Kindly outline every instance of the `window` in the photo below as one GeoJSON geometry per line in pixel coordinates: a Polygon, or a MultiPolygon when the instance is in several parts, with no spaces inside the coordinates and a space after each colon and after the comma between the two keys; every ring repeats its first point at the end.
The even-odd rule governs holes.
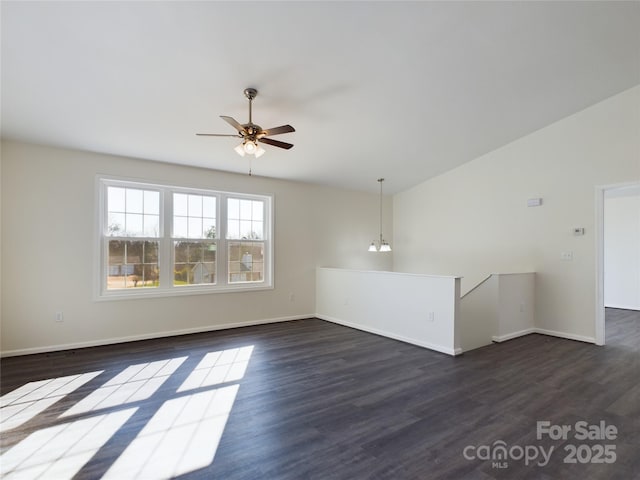
{"type": "Polygon", "coordinates": [[[173,285],[216,284],[216,253],[217,249],[216,236],[216,196],[179,193],[173,193],[173,232],[172,236],[174,256],[174,272],[173,285]]]}
{"type": "Polygon", "coordinates": [[[100,209],[99,220],[99,297],[158,296],[236,290],[272,288],[271,197],[267,196],[192,189],[100,178],[98,192],[100,209]]]}
{"type": "Polygon", "coordinates": [[[141,287],[154,288],[158,286],[158,252],[160,232],[160,192],[147,189],[107,186],[107,218],[106,229],[108,237],[108,251],[106,287],[111,290],[141,287]]]}
{"type": "Polygon", "coordinates": [[[228,283],[259,282],[263,281],[264,269],[264,201],[238,198],[228,198],[227,205],[227,229],[228,249],[228,279],[228,283]]]}

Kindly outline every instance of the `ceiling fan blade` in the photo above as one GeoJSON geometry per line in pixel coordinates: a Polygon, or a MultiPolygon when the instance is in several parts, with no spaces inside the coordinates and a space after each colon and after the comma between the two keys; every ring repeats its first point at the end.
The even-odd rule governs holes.
{"type": "Polygon", "coordinates": [[[275,140],[268,138],[259,138],[258,140],[259,142],[267,144],[288,150],[289,149],[293,147],[293,144],[288,143],[275,140]]]}
{"type": "Polygon", "coordinates": [[[224,137],[231,137],[242,138],[242,136],[238,134],[220,134],[200,133],[196,133],[197,136],[205,136],[224,137]]]}
{"type": "Polygon", "coordinates": [[[261,132],[262,134],[263,132],[265,136],[270,136],[287,133],[294,132],[295,132],[295,128],[290,125],[282,125],[282,126],[266,129],[261,132]]]}
{"type": "Polygon", "coordinates": [[[244,129],[243,125],[238,122],[233,118],[228,116],[219,116],[237,130],[239,133],[244,131],[244,129]]]}

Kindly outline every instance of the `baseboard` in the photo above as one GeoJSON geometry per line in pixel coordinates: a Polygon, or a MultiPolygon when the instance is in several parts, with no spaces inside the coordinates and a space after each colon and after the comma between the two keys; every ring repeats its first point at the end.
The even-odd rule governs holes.
{"type": "Polygon", "coordinates": [[[617,305],[607,304],[606,303],[605,308],[610,308],[626,310],[640,311],[640,306],[636,305],[617,305]]]}
{"type": "Polygon", "coordinates": [[[463,353],[461,348],[451,348],[417,340],[374,328],[364,326],[325,315],[315,313],[315,317],[319,319],[351,328],[393,339],[432,350],[442,353],[454,356],[459,355],[463,353]]]}
{"type": "Polygon", "coordinates": [[[498,336],[493,336],[491,341],[499,343],[519,337],[527,335],[532,333],[536,333],[536,329],[534,327],[498,336]]]}
{"type": "MultiPolygon", "coordinates": [[[[192,328],[123,337],[117,337],[108,339],[21,349],[11,350],[0,352],[0,357],[8,357],[41,353],[45,353],[128,342],[197,333],[202,333],[219,330],[305,319],[316,318],[370,333],[390,338],[446,354],[456,356],[463,353],[462,348],[452,348],[420,341],[407,337],[345,321],[316,313],[317,314],[298,315],[272,318],[205,326],[192,328]]],[[[582,336],[568,333],[538,328],[531,328],[499,336],[493,336],[492,341],[501,342],[533,333],[541,334],[589,343],[596,343],[595,338],[582,336]]]]}
{"type": "Polygon", "coordinates": [[[547,335],[561,338],[595,344],[597,340],[593,337],[588,337],[569,333],[550,330],[538,328],[535,328],[535,333],[547,335]]]}
{"type": "Polygon", "coordinates": [[[250,326],[314,318],[314,314],[300,315],[252,320],[244,322],[238,322],[176,330],[159,332],[132,336],[111,338],[108,339],[47,346],[12,350],[0,352],[0,357],[7,357],[60,351],[97,346],[101,346],[136,341],[175,336],[198,333],[202,333],[220,330],[250,326]]]}
{"type": "Polygon", "coordinates": [[[588,343],[596,343],[595,338],[577,335],[569,333],[556,331],[534,327],[504,335],[491,337],[493,341],[498,343],[534,333],[572,340],[588,343]]]}

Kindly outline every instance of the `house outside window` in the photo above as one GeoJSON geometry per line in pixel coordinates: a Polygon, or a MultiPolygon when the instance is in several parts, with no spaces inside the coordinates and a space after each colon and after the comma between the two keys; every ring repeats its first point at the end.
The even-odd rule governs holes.
{"type": "Polygon", "coordinates": [[[239,198],[227,198],[227,232],[229,265],[228,278],[229,283],[258,282],[264,279],[264,201],[239,198]]]}

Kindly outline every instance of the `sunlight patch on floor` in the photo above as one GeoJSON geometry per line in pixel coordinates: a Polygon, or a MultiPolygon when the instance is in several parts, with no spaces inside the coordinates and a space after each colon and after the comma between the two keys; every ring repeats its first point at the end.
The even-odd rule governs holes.
{"type": "Polygon", "coordinates": [[[124,478],[162,479],[184,474],[208,466],[213,460],[238,390],[239,384],[192,394],[166,401],[122,454],[106,473],[103,479],[111,479],[120,480],[124,478]]]}
{"type": "Polygon", "coordinates": [[[238,381],[243,378],[253,350],[253,346],[244,347],[207,353],[189,376],[178,389],[179,392],[205,387],[217,385],[228,382],[238,381]]]}
{"type": "Polygon", "coordinates": [[[41,429],[33,433],[7,451],[0,458],[3,479],[71,479],[82,467],[122,426],[135,412],[137,407],[101,415],[97,415],[87,418],[41,429]]]}
{"type": "MultiPolygon", "coordinates": [[[[3,479],[69,479],[80,472],[83,467],[108,442],[140,407],[151,418],[128,445],[122,445],[123,453],[109,465],[104,477],[113,479],[134,478],[156,479],[169,478],[207,467],[212,463],[239,389],[239,381],[244,377],[254,346],[248,346],[207,353],[190,373],[177,390],[164,391],[160,398],[170,398],[157,407],[158,403],[130,405],[151,398],[185,361],[187,356],[129,366],[73,405],[57,418],[52,416],[50,422],[66,422],[44,427],[32,433],[4,452],[0,458],[3,479]],[[229,382],[237,382],[230,385],[220,386],[229,382]],[[108,413],[100,410],[109,409],[108,413]]],[[[49,406],[99,375],[104,371],[98,371],[83,374],[29,383],[1,397],[2,427],[7,430],[18,426],[45,411],[49,406]]]]}
{"type": "Polygon", "coordinates": [[[134,365],[128,367],[68,410],[62,416],[68,416],[80,414],[105,408],[109,408],[147,399],[152,396],[186,359],[186,356],[172,359],[134,365]]]}
{"type": "Polygon", "coordinates": [[[17,427],[28,421],[62,398],[71,393],[103,372],[103,370],[81,374],[61,377],[28,383],[9,393],[0,397],[0,433],[17,427]]]}

